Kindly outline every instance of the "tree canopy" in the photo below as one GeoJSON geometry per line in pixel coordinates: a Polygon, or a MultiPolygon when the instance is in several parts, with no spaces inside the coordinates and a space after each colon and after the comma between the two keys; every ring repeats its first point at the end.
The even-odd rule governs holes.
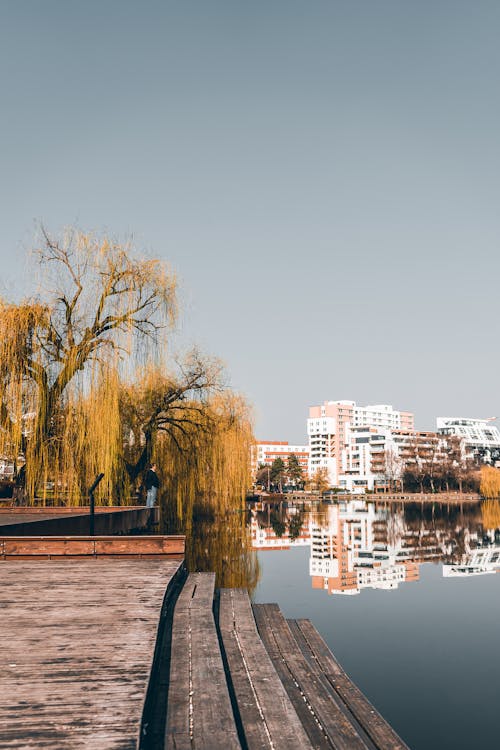
{"type": "MultiPolygon", "coordinates": [[[[246,445],[251,433],[249,407],[224,388],[222,365],[193,351],[174,361],[170,349],[170,338],[177,314],[176,277],[161,261],[138,256],[131,247],[101,237],[70,231],[59,241],[43,230],[41,244],[34,257],[41,276],[38,291],[20,303],[0,300],[0,455],[10,457],[17,466],[17,477],[30,501],[38,494],[44,495],[50,483],[71,502],[80,502],[96,472],[106,473],[100,492],[111,503],[113,496],[125,497],[153,454],[168,450],[170,465],[177,461],[185,473],[205,471],[200,457],[217,444],[219,452],[228,433],[246,445]]],[[[238,477],[237,483],[247,482],[240,467],[226,465],[226,479],[238,477]]],[[[200,482],[192,477],[191,486],[199,488],[200,482]]]]}

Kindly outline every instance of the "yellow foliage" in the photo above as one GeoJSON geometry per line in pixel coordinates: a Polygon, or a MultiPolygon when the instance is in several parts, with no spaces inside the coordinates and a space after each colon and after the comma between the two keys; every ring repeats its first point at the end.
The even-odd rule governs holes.
{"type": "Polygon", "coordinates": [[[330,485],[328,475],[328,470],[324,467],[322,468],[318,468],[307,483],[307,488],[317,492],[322,493],[329,489],[330,485]]]}
{"type": "Polygon", "coordinates": [[[229,393],[215,395],[206,405],[202,417],[202,427],[185,424],[186,434],[175,437],[168,433],[159,434],[155,450],[155,458],[162,470],[165,481],[165,496],[179,521],[189,523],[195,505],[217,510],[221,512],[238,507],[243,508],[245,497],[251,482],[249,458],[253,437],[252,426],[249,407],[241,396],[229,393]]]}
{"type": "Polygon", "coordinates": [[[483,497],[490,499],[500,498],[500,469],[489,466],[481,466],[480,485],[480,492],[483,497]]]}
{"type": "Polygon", "coordinates": [[[481,502],[482,523],[484,528],[491,530],[500,528],[500,502],[497,500],[488,499],[481,502]]]}

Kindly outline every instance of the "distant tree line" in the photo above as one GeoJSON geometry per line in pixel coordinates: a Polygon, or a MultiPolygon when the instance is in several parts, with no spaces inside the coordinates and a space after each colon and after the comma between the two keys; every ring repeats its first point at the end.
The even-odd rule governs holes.
{"type": "Polygon", "coordinates": [[[286,462],[282,458],[278,457],[270,464],[260,464],[257,471],[255,483],[273,492],[283,492],[284,486],[290,486],[297,489],[304,487],[304,476],[302,468],[296,454],[290,454],[286,462]]]}

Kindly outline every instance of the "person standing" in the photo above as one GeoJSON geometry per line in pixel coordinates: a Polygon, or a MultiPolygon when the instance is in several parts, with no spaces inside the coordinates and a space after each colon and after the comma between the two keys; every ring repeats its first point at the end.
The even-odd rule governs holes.
{"type": "Polygon", "coordinates": [[[160,485],[159,479],[156,470],[156,464],[152,463],[146,472],[144,479],[144,484],[146,491],[146,507],[151,508],[155,506],[158,492],[160,485]]]}

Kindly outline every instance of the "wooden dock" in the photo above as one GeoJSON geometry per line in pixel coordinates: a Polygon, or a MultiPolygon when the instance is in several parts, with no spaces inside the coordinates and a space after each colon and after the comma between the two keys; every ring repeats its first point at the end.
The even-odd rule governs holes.
{"type": "Polygon", "coordinates": [[[124,750],[138,747],[164,601],[177,584],[183,570],[182,555],[154,554],[148,545],[145,560],[129,551],[124,555],[103,555],[59,556],[55,559],[24,559],[20,556],[0,562],[0,691],[0,747],[5,750],[26,748],[124,750]]]}
{"type": "Polygon", "coordinates": [[[303,750],[409,750],[405,744],[349,678],[309,620],[286,620],[276,604],[252,605],[246,590],[224,589],[216,592],[214,573],[186,574],[180,557],[171,551],[179,546],[179,537],[158,542],[154,549],[145,537],[143,552],[133,538],[113,538],[111,542],[131,543],[122,548],[82,549],[79,556],[70,546],[53,555],[59,543],[55,537],[42,542],[54,548],[44,560],[41,554],[25,557],[25,548],[0,563],[0,690],[0,747],[7,750],[33,748],[56,750],[303,750]]]}
{"type": "Polygon", "coordinates": [[[324,750],[408,750],[407,746],[344,672],[313,625],[307,620],[285,620],[276,604],[251,606],[247,592],[242,590],[221,590],[214,600],[214,574],[190,574],[176,605],[173,619],[172,642],[165,742],[166,750],[215,750],[219,748],[253,750],[297,750],[309,748],[324,750]]]}
{"type": "MultiPolygon", "coordinates": [[[[82,505],[77,507],[0,507],[0,536],[48,536],[85,535],[90,533],[90,508],[82,505]]],[[[95,508],[94,525],[95,534],[102,535],[108,535],[129,534],[138,531],[143,532],[154,527],[159,522],[159,508],[147,508],[143,506],[133,506],[115,507],[101,506],[95,508]]]]}

